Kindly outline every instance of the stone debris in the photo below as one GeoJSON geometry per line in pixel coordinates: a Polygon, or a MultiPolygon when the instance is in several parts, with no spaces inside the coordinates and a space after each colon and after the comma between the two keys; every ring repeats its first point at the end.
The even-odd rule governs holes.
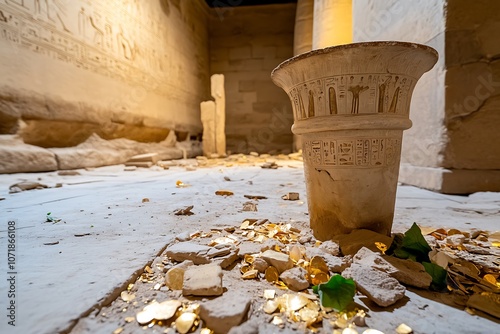
{"type": "Polygon", "coordinates": [[[363,246],[353,257],[353,263],[369,267],[373,269],[381,271],[393,276],[393,274],[397,272],[397,269],[383,258],[380,253],[374,252],[363,246]]]}
{"type": "Polygon", "coordinates": [[[234,249],[235,246],[231,244],[219,244],[209,249],[206,255],[210,258],[224,256],[228,255],[231,251],[231,245],[234,249]]]}
{"type": "Polygon", "coordinates": [[[464,235],[460,234],[454,234],[452,235],[447,237],[446,239],[446,243],[453,247],[457,247],[463,245],[466,241],[467,238],[464,235]]]}
{"type": "Polygon", "coordinates": [[[283,201],[284,200],[295,201],[299,200],[299,193],[294,192],[290,192],[282,196],[283,201]]]}
{"type": "Polygon", "coordinates": [[[429,288],[432,282],[432,278],[425,270],[424,266],[420,263],[413,261],[404,259],[400,259],[392,256],[384,256],[383,258],[398,270],[390,274],[402,284],[408,285],[419,288],[429,288]]]}
{"type": "Polygon", "coordinates": [[[176,265],[168,270],[165,276],[165,285],[173,290],[182,290],[183,286],[184,274],[187,268],[195,264],[191,261],[187,260],[176,265]]]}
{"type": "Polygon", "coordinates": [[[275,267],[278,271],[280,273],[292,268],[294,266],[293,262],[288,255],[283,253],[271,250],[266,250],[261,255],[264,260],[270,265],[275,267]]]}
{"type": "Polygon", "coordinates": [[[183,209],[177,209],[174,214],[177,215],[186,215],[188,216],[193,215],[195,214],[191,211],[194,207],[195,206],[191,205],[183,209]]]}
{"type": "Polygon", "coordinates": [[[215,264],[204,264],[206,265],[191,266],[186,269],[184,273],[183,289],[182,290],[184,296],[192,295],[195,296],[220,296],[223,292],[223,287],[222,283],[223,273],[221,267],[215,264]]]}
{"type": "Polygon", "coordinates": [[[28,172],[37,172],[58,170],[58,165],[56,155],[49,150],[37,146],[25,144],[20,136],[9,135],[0,135],[0,174],[28,172]]]}
{"type": "Polygon", "coordinates": [[[338,242],[343,255],[353,255],[359,251],[362,247],[366,247],[371,250],[375,252],[379,251],[376,243],[384,244],[388,249],[392,242],[392,238],[385,235],[374,232],[370,230],[363,229],[353,230],[350,234],[345,234],[337,236],[334,240],[338,242]]]}
{"type": "Polygon", "coordinates": [[[236,247],[231,245],[230,252],[226,255],[217,257],[212,260],[214,264],[218,264],[222,269],[226,269],[239,259],[239,253],[238,255],[239,249],[236,247]]]}
{"type": "Polygon", "coordinates": [[[245,198],[253,200],[258,200],[267,199],[267,197],[266,196],[256,195],[244,195],[245,198]]]}
{"type": "Polygon", "coordinates": [[[219,190],[215,192],[215,195],[222,196],[231,196],[235,194],[231,191],[227,190],[219,190]]]}
{"type": "Polygon", "coordinates": [[[392,305],[405,296],[406,288],[397,281],[397,280],[386,273],[360,264],[352,264],[350,267],[343,271],[342,276],[346,278],[351,278],[355,281],[357,289],[378,305],[384,307],[392,305]]]}
{"type": "Polygon", "coordinates": [[[328,241],[324,241],[318,248],[334,256],[338,256],[340,253],[340,249],[339,244],[331,240],[326,240],[328,241]]]}
{"type": "Polygon", "coordinates": [[[304,268],[300,267],[295,267],[282,272],[279,277],[286,285],[290,290],[295,291],[301,291],[306,289],[310,286],[309,282],[305,279],[307,272],[304,268]]]}
{"type": "Polygon", "coordinates": [[[267,162],[262,165],[261,164],[261,168],[266,169],[277,169],[281,166],[279,166],[274,162],[267,162]]]}
{"type": "Polygon", "coordinates": [[[258,205],[252,202],[246,202],[243,204],[243,208],[242,211],[247,211],[254,212],[258,211],[257,206],[258,205]]]}
{"type": "Polygon", "coordinates": [[[269,265],[265,260],[260,257],[258,257],[254,259],[253,266],[259,273],[264,273],[269,266],[269,265]]]}
{"type": "Polygon", "coordinates": [[[247,315],[250,309],[252,298],[248,295],[235,292],[227,293],[222,296],[209,301],[204,302],[200,304],[200,317],[205,322],[207,327],[214,331],[215,334],[224,334],[229,333],[230,329],[241,324],[247,319],[247,315]]]}
{"type": "Polygon", "coordinates": [[[173,260],[177,262],[182,262],[186,260],[191,260],[195,265],[202,264],[207,264],[211,262],[207,254],[211,247],[197,244],[192,242],[179,242],[168,247],[166,251],[167,256],[173,260]]]}
{"type": "Polygon", "coordinates": [[[74,176],[81,175],[81,173],[75,170],[61,170],[60,172],[59,170],[57,174],[60,176],[74,176]]]}
{"type": "Polygon", "coordinates": [[[345,269],[350,266],[351,262],[351,257],[349,256],[341,257],[332,255],[317,247],[309,246],[305,248],[305,254],[307,258],[311,259],[316,256],[321,257],[326,263],[330,271],[337,273],[341,273],[345,269]]]}
{"type": "Polygon", "coordinates": [[[48,186],[44,184],[37,182],[23,181],[25,182],[21,182],[11,185],[9,188],[9,193],[14,193],[31,190],[38,189],[48,188],[48,186]]]}

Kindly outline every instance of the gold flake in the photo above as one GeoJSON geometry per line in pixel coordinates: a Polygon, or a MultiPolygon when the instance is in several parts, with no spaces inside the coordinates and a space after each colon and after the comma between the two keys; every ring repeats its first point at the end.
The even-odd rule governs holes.
{"type": "Polygon", "coordinates": [[[375,242],[375,246],[383,253],[381,254],[385,254],[385,252],[386,252],[388,248],[387,245],[381,242],[375,242]]]}
{"type": "Polygon", "coordinates": [[[207,328],[203,328],[202,330],[201,328],[200,334],[213,334],[213,331],[207,328]]]}
{"type": "Polygon", "coordinates": [[[314,285],[319,285],[319,284],[328,282],[330,278],[328,274],[323,272],[319,272],[312,275],[311,276],[311,283],[314,285]]]}
{"type": "Polygon", "coordinates": [[[271,266],[270,266],[266,269],[265,274],[265,279],[269,282],[277,282],[279,277],[279,275],[278,271],[275,267],[271,266]]]}
{"type": "Polygon", "coordinates": [[[279,303],[275,300],[268,300],[264,305],[263,309],[265,313],[270,314],[274,313],[278,308],[279,307],[279,303]]]}
{"type": "Polygon", "coordinates": [[[284,304],[287,310],[294,311],[296,311],[300,309],[309,303],[309,299],[303,296],[304,295],[292,294],[285,294],[281,297],[283,298],[285,302],[284,304]]]}
{"type": "Polygon", "coordinates": [[[302,254],[300,248],[296,245],[295,245],[291,247],[289,253],[290,258],[296,263],[300,260],[302,259],[302,254]]]}
{"type": "Polygon", "coordinates": [[[311,259],[310,264],[310,268],[320,270],[321,272],[328,273],[329,271],[328,266],[327,266],[325,261],[322,257],[318,256],[315,256],[311,259]]]}
{"type": "Polygon", "coordinates": [[[186,313],[182,313],[176,320],[175,323],[175,327],[178,332],[182,334],[188,333],[192,328],[198,316],[196,314],[189,312],[184,312],[186,313]]]}
{"type": "Polygon", "coordinates": [[[126,323],[130,323],[130,322],[134,321],[135,318],[133,317],[127,317],[124,319],[126,323]]]}
{"type": "Polygon", "coordinates": [[[253,268],[252,267],[252,266],[248,264],[245,264],[240,267],[240,271],[243,275],[244,274],[253,268]]]}
{"type": "Polygon", "coordinates": [[[134,285],[135,284],[131,283],[129,285],[128,283],[127,290],[128,292],[129,290],[129,293],[134,286],[134,285]]]}
{"type": "Polygon", "coordinates": [[[123,327],[120,327],[116,329],[113,331],[113,334],[118,334],[122,333],[124,329],[123,327]]]}
{"type": "Polygon", "coordinates": [[[269,299],[274,299],[276,294],[276,291],[271,289],[268,289],[264,290],[264,298],[269,299]]]}
{"type": "Polygon", "coordinates": [[[209,245],[210,246],[214,246],[224,244],[235,244],[237,241],[237,239],[229,237],[218,237],[210,242],[209,245]]]}
{"type": "Polygon", "coordinates": [[[156,283],[154,287],[152,288],[155,290],[159,290],[161,288],[162,284],[160,283],[156,283]]]}
{"type": "Polygon", "coordinates": [[[272,321],[272,325],[273,324],[277,326],[281,326],[284,325],[284,322],[282,318],[278,316],[274,316],[272,321]]]}
{"type": "Polygon", "coordinates": [[[355,329],[351,327],[349,327],[345,328],[342,332],[342,334],[358,334],[358,331],[355,329]]]}
{"type": "Polygon", "coordinates": [[[316,310],[311,309],[306,307],[300,309],[299,312],[300,319],[305,322],[306,322],[306,325],[309,326],[317,321],[319,316],[319,312],[316,310]]]}
{"type": "Polygon", "coordinates": [[[258,270],[254,269],[251,269],[243,274],[242,277],[244,279],[253,279],[258,277],[258,270]]]}
{"type": "Polygon", "coordinates": [[[155,272],[148,266],[147,265],[144,269],[145,272],[149,274],[153,274],[155,272]]]}
{"type": "Polygon", "coordinates": [[[385,334],[382,332],[378,330],[374,329],[369,328],[371,329],[368,329],[362,332],[364,333],[361,334],[385,334]]]}
{"type": "Polygon", "coordinates": [[[253,239],[255,236],[255,231],[250,231],[247,236],[248,239],[253,239]]]}
{"type": "Polygon", "coordinates": [[[219,190],[215,192],[215,195],[222,196],[231,196],[235,194],[231,191],[227,190],[219,190]]]}
{"type": "Polygon", "coordinates": [[[131,293],[130,293],[127,291],[122,291],[120,297],[121,295],[122,300],[126,302],[129,302],[135,299],[135,294],[131,293]]]}
{"type": "Polygon", "coordinates": [[[249,264],[253,264],[255,259],[254,255],[246,254],[244,257],[244,261],[249,264]]]}
{"type": "Polygon", "coordinates": [[[399,334],[411,334],[413,331],[409,326],[403,323],[396,328],[396,332],[399,334]]]}

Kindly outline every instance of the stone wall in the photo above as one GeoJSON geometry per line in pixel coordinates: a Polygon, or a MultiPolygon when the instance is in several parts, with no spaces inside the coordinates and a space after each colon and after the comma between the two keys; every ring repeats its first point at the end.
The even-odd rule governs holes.
{"type": "Polygon", "coordinates": [[[293,137],[290,129],[293,121],[290,101],[285,93],[270,81],[270,73],[279,63],[293,56],[293,47],[296,4],[282,4],[280,5],[269,5],[228,8],[223,11],[214,11],[210,21],[210,73],[215,74],[220,73],[225,75],[226,103],[226,122],[227,150],[234,152],[247,152],[254,151],[262,153],[272,151],[288,152],[292,149],[293,137]]]}
{"type": "Polygon", "coordinates": [[[500,143],[500,87],[500,62],[498,58],[500,48],[497,37],[500,32],[500,2],[493,0],[471,1],[461,0],[378,1],[372,0],[354,0],[353,9],[354,41],[395,40],[414,42],[430,45],[439,52],[440,58],[433,70],[423,76],[414,91],[410,115],[414,126],[404,134],[400,181],[406,183],[448,193],[469,193],[477,191],[500,191],[500,146],[493,143],[500,143]]]}
{"type": "Polygon", "coordinates": [[[201,133],[199,103],[209,97],[208,17],[209,9],[203,0],[156,0],[148,1],[126,0],[0,0],[0,116],[0,134],[20,134],[25,142],[46,147],[72,146],[81,143],[94,132],[106,139],[121,137],[142,141],[162,141],[171,129],[184,132],[201,133]]]}

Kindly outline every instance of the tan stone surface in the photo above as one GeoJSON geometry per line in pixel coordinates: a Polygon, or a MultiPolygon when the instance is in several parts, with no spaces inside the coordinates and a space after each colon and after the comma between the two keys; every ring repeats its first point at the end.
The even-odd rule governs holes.
{"type": "Polygon", "coordinates": [[[55,154],[45,149],[36,146],[25,144],[20,137],[12,135],[0,135],[0,174],[27,172],[36,172],[57,170],[58,168],[55,154]]]}
{"type": "Polygon", "coordinates": [[[210,23],[210,70],[212,74],[223,74],[225,82],[226,106],[226,130],[227,150],[233,152],[252,152],[267,153],[272,150],[290,151],[292,147],[292,134],[290,130],[293,120],[289,99],[284,92],[272,84],[269,76],[271,71],[281,62],[293,56],[293,46],[296,5],[291,3],[260,6],[234,7],[224,13],[224,20],[220,20],[217,14],[212,17],[210,23]]]}
{"type": "Polygon", "coordinates": [[[210,154],[217,153],[216,138],[216,106],[214,101],[205,101],[200,103],[201,115],[201,119],[203,126],[203,139],[202,137],[203,145],[203,153],[206,157],[210,157],[210,154]]]}
{"type": "Polygon", "coordinates": [[[314,0],[298,0],[297,3],[295,23],[294,34],[294,49],[293,54],[296,55],[306,52],[310,51],[312,49],[313,35],[313,26],[314,4],[314,0]]]}
{"type": "Polygon", "coordinates": [[[352,0],[314,0],[313,38],[312,43],[312,49],[318,49],[330,46],[352,43],[353,38],[352,33],[353,29],[352,20],[352,0]]]}
{"type": "Polygon", "coordinates": [[[122,113],[154,118],[175,124],[175,131],[182,128],[194,133],[202,131],[198,106],[200,102],[208,97],[209,78],[208,33],[206,27],[209,9],[204,1],[194,1],[188,5],[169,1],[133,2],[128,7],[116,1],[77,0],[60,2],[55,5],[53,1],[5,1],[0,4],[0,10],[5,20],[0,21],[2,29],[10,33],[0,36],[0,57],[2,61],[0,68],[0,93],[6,88],[17,96],[28,95],[39,100],[40,104],[26,103],[17,110],[26,118],[36,114],[38,118],[54,120],[66,120],[68,115],[89,119],[96,109],[108,116],[97,118],[104,119],[122,113]],[[35,32],[28,37],[23,31],[28,26],[35,32]]]}

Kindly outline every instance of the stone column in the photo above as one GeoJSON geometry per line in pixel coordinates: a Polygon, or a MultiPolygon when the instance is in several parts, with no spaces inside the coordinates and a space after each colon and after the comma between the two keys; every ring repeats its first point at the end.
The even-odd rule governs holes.
{"type": "Polygon", "coordinates": [[[205,101],[200,103],[201,113],[201,119],[203,127],[203,135],[202,139],[203,145],[203,153],[206,157],[210,157],[212,154],[217,152],[216,143],[216,105],[214,101],[205,101]]]}
{"type": "Polygon", "coordinates": [[[352,0],[314,0],[313,40],[312,49],[317,49],[335,45],[351,43],[353,34],[352,27],[352,0]]]}
{"type": "Polygon", "coordinates": [[[302,53],[310,51],[312,49],[313,33],[314,0],[298,0],[297,4],[295,21],[294,36],[294,48],[293,52],[294,56],[302,53]]]}
{"type": "Polygon", "coordinates": [[[215,133],[216,153],[222,156],[226,156],[226,147],[225,124],[225,102],[224,79],[224,74],[215,74],[211,76],[211,94],[215,101],[215,133]]]}

